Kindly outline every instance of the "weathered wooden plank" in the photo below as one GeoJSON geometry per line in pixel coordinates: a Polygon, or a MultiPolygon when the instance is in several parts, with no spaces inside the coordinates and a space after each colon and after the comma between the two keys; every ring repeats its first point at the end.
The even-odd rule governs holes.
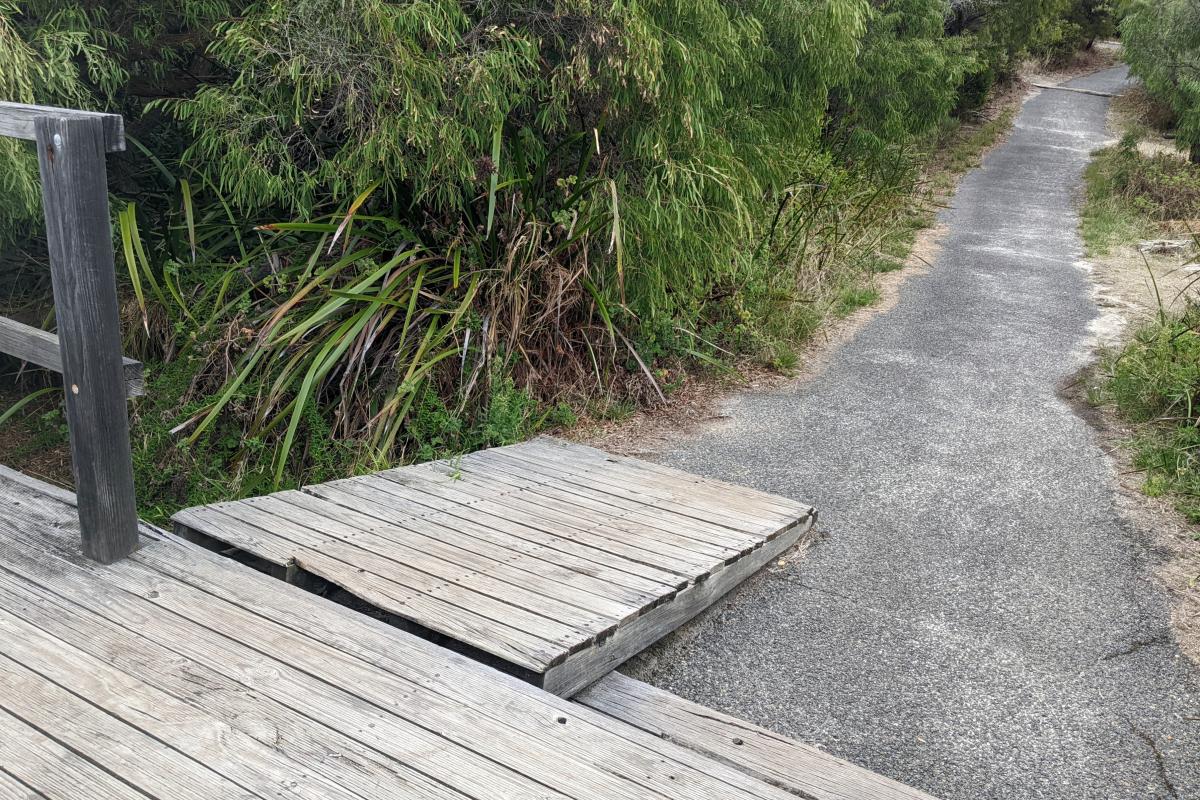
{"type": "Polygon", "coordinates": [[[763,491],[753,487],[714,479],[681,470],[652,461],[610,454],[602,450],[549,436],[541,436],[513,447],[516,452],[528,451],[567,454],[574,462],[603,464],[607,468],[637,476],[638,483],[650,487],[660,486],[672,490],[682,487],[688,491],[688,498],[697,493],[720,502],[748,501],[755,509],[768,510],[787,516],[801,515],[812,508],[807,504],[763,491]]]}
{"type": "Polygon", "coordinates": [[[0,800],[46,800],[46,795],[35,790],[27,784],[23,783],[0,767],[0,800]]]}
{"type": "MultiPolygon", "coordinates": [[[[573,484],[565,480],[531,481],[527,487],[506,496],[506,500],[516,497],[538,504],[545,498],[575,509],[580,514],[592,520],[599,532],[622,531],[629,532],[646,547],[667,555],[682,557],[681,552],[695,556],[703,556],[707,561],[724,562],[738,558],[761,544],[764,537],[741,535],[689,518],[680,517],[643,502],[631,501],[573,484]]],[[[529,465],[497,455],[485,464],[474,462],[463,468],[473,475],[502,481],[506,476],[516,481],[526,480],[530,472],[529,465]]]]}
{"type": "MultiPolygon", "coordinates": [[[[579,487],[564,479],[556,468],[537,465],[532,468],[525,462],[494,451],[484,451],[491,454],[487,459],[479,458],[459,465],[460,481],[466,491],[486,484],[501,483],[511,486],[513,490],[505,499],[516,497],[539,503],[545,498],[557,501],[608,527],[636,532],[639,537],[680,545],[686,549],[724,561],[741,555],[761,545],[764,537],[733,531],[723,527],[661,511],[649,500],[632,501],[601,492],[579,487]]],[[[428,467],[405,469],[404,474],[428,474],[428,467]]]]}
{"type": "MultiPolygon", "coordinates": [[[[245,789],[138,729],[115,718],[18,663],[6,658],[0,658],[0,707],[39,729],[48,732],[59,742],[94,763],[112,768],[118,765],[121,779],[152,796],[184,800],[243,800],[250,795],[245,789]]],[[[3,605],[6,611],[13,609],[10,596],[3,605]]]]}
{"type": "Polygon", "coordinates": [[[751,499],[756,507],[773,510],[783,514],[793,514],[808,508],[808,504],[783,496],[767,492],[748,485],[729,482],[685,471],[651,460],[613,454],[593,447],[551,436],[543,435],[514,446],[522,450],[569,454],[572,459],[582,463],[595,463],[624,468],[642,474],[641,480],[649,482],[663,482],[668,486],[686,486],[703,487],[719,496],[751,499]]]}
{"type": "MultiPolygon", "coordinates": [[[[370,604],[461,642],[475,645],[513,664],[539,672],[549,665],[562,661],[568,653],[585,646],[591,637],[548,619],[529,614],[487,596],[475,594],[469,609],[434,595],[446,583],[414,571],[394,571],[387,577],[372,571],[366,557],[362,557],[363,566],[343,560],[330,553],[336,546],[327,545],[321,550],[291,543],[276,545],[276,549],[288,549],[295,566],[334,584],[370,604]]],[[[222,540],[248,538],[235,532],[252,526],[217,509],[205,509],[199,516],[202,532],[222,540]]],[[[252,537],[261,540],[274,536],[254,527],[252,537]]]]}
{"type": "Polygon", "coordinates": [[[243,503],[226,511],[229,515],[309,548],[314,549],[385,578],[395,577],[408,584],[407,576],[425,576],[422,581],[434,587],[429,594],[465,607],[480,608],[474,601],[477,593],[509,605],[500,609],[498,622],[533,631],[523,625],[525,616],[543,617],[573,630],[580,639],[587,640],[616,628],[617,620],[548,595],[529,589],[543,584],[530,574],[524,585],[503,580],[496,575],[504,574],[503,565],[483,560],[466,564],[467,559],[448,561],[434,557],[430,551],[438,548],[436,543],[427,549],[416,549],[392,540],[382,540],[369,531],[358,531],[339,524],[336,518],[313,514],[283,517],[262,509],[255,504],[243,503]]]}
{"type": "MultiPolygon", "coordinates": [[[[320,514],[301,517],[298,521],[330,537],[349,542],[380,557],[399,561],[430,574],[460,582],[520,607],[550,616],[596,636],[603,635],[639,613],[644,604],[613,600],[606,594],[592,592],[594,585],[585,576],[509,551],[507,557],[483,556],[447,545],[439,530],[427,520],[409,520],[396,525],[387,525],[387,511],[393,507],[394,497],[356,484],[340,483],[338,487],[324,486],[316,495],[328,501],[320,514]],[[362,507],[387,526],[374,530],[391,532],[387,537],[346,525],[341,518],[341,511],[362,507]],[[424,529],[430,536],[402,535],[411,529],[424,529]]],[[[260,526],[279,525],[278,518],[257,517],[260,526]]]]}
{"type": "Polygon", "coordinates": [[[181,510],[172,517],[175,531],[186,538],[189,532],[199,533],[251,554],[279,567],[290,567],[295,565],[295,548],[289,543],[256,527],[233,524],[227,518],[227,512],[237,507],[237,501],[181,510]]]}
{"type": "MultiPolygon", "coordinates": [[[[678,589],[689,583],[686,579],[634,561],[626,560],[539,529],[525,528],[499,521],[499,526],[468,521],[450,515],[438,516],[431,514],[430,519],[441,528],[453,530],[458,534],[487,542],[491,546],[502,546],[517,552],[538,554],[539,558],[618,584],[659,593],[661,587],[678,589]]],[[[337,517],[364,529],[386,531],[393,524],[412,524],[412,520],[400,523],[367,515],[357,510],[338,505],[337,517]]],[[[321,504],[319,498],[297,492],[279,492],[270,497],[320,513],[328,513],[328,506],[321,504]]],[[[443,501],[442,510],[457,505],[443,501]]],[[[429,499],[441,499],[435,492],[429,499]]]]}
{"type": "MultiPolygon", "coordinates": [[[[655,594],[633,593],[635,600],[615,598],[612,585],[583,573],[563,568],[527,552],[488,547],[488,555],[502,566],[495,568],[504,571],[506,566],[517,566],[528,571],[520,575],[513,573],[512,580],[529,581],[528,574],[552,577],[552,581],[536,580],[528,586],[537,586],[546,594],[572,601],[618,621],[622,621],[663,590],[661,586],[655,594]]],[[[344,509],[362,508],[370,515],[390,525],[385,529],[394,533],[402,527],[427,534],[427,538],[440,542],[454,533],[452,529],[441,523],[442,514],[407,521],[403,517],[410,505],[394,493],[394,484],[377,476],[368,476],[358,481],[347,481],[313,488],[312,493],[335,501],[344,509]]]]}
{"type": "MultiPolygon", "coordinates": [[[[611,565],[595,563],[490,529],[477,527],[451,528],[436,519],[420,518],[401,524],[391,524],[343,507],[333,510],[325,503],[306,504],[307,494],[294,498],[297,505],[313,509],[322,519],[322,525],[333,525],[351,530],[369,530],[381,540],[401,542],[409,546],[436,551],[440,547],[471,554],[473,558],[491,559],[504,566],[506,575],[511,571],[512,579],[518,579],[517,570],[524,575],[535,575],[558,583],[561,591],[568,591],[572,596],[579,591],[618,603],[627,608],[640,608],[675,593],[673,587],[615,569],[611,565]]],[[[247,499],[246,504],[269,510],[276,515],[295,515],[295,507],[277,502],[277,497],[247,499]]]]}
{"type": "Polygon", "coordinates": [[[505,449],[508,454],[558,466],[562,471],[578,476],[585,476],[601,485],[612,486],[646,496],[681,504],[694,511],[701,510],[722,514],[731,514],[738,519],[753,519],[768,527],[786,519],[802,515],[812,511],[809,505],[746,487],[709,479],[639,460],[609,456],[600,462],[586,452],[592,448],[557,445],[546,436],[505,449]]]}
{"type": "MultiPolygon", "coordinates": [[[[398,537],[415,543],[434,540],[474,552],[512,559],[509,563],[553,575],[564,573],[571,576],[571,584],[586,578],[583,587],[597,594],[605,594],[615,601],[633,604],[643,604],[674,593],[672,586],[619,570],[610,565],[588,560],[570,552],[558,551],[539,541],[531,541],[477,525],[465,525],[460,529],[427,519],[412,519],[401,526],[342,506],[334,506],[321,499],[297,492],[281,492],[269,497],[248,499],[245,503],[269,511],[277,516],[292,516],[307,512],[332,524],[341,524],[361,530],[370,530],[387,539],[398,537]]],[[[546,542],[557,541],[547,536],[546,542]]]]}
{"type": "Polygon", "coordinates": [[[578,694],[575,701],[614,718],[728,764],[799,795],[817,800],[935,800],[931,795],[864,769],[813,746],[789,739],[759,726],[694,703],[675,695],[618,673],[614,671],[578,694]]]}
{"type": "MultiPolygon", "coordinates": [[[[781,800],[794,797],[711,760],[585,709],[573,706],[369,618],[328,603],[148,528],[157,540],[118,565],[102,567],[79,559],[71,547],[71,533],[52,525],[46,530],[13,533],[42,571],[43,579],[58,584],[64,574],[77,575],[73,600],[90,603],[96,612],[140,635],[157,635],[168,648],[203,640],[205,650],[182,654],[189,658],[203,657],[208,669],[227,672],[246,687],[246,697],[259,699],[269,691],[280,702],[305,705],[305,714],[322,724],[346,729],[383,747],[392,740],[406,742],[409,738],[386,723],[389,714],[411,718],[431,730],[440,729],[421,703],[430,692],[444,698],[454,711],[452,729],[464,736],[484,739],[489,747],[529,766],[533,783],[523,783],[521,792],[507,792],[501,783],[471,777],[479,800],[523,800],[563,796],[550,788],[564,771],[577,781],[593,777],[596,770],[612,776],[599,786],[592,781],[563,788],[574,798],[710,798],[781,800]],[[347,713],[343,703],[330,704],[322,694],[280,679],[295,677],[294,668],[316,680],[316,687],[353,687],[354,694],[380,711],[368,721],[347,713]],[[150,606],[165,610],[173,624],[198,627],[196,637],[166,631],[145,623],[150,606]],[[212,650],[246,646],[264,656],[289,660],[298,652],[303,664],[248,662],[241,650],[212,650]],[[384,684],[367,683],[368,697],[358,690],[360,669],[387,671],[391,678],[384,684]],[[353,670],[314,641],[356,658],[353,670]],[[522,749],[522,736],[541,742],[536,753],[522,749]],[[512,726],[504,732],[491,727],[498,718],[512,726]],[[292,635],[280,638],[280,626],[292,635]],[[578,763],[589,767],[581,776],[578,763]]],[[[422,746],[402,760],[423,768],[427,762],[441,762],[448,740],[440,738],[441,745],[422,746]]],[[[69,519],[45,499],[40,503],[23,503],[15,511],[32,519],[69,519]]],[[[267,737],[276,730],[252,715],[246,725],[259,725],[267,737]]],[[[342,750],[332,743],[329,758],[343,758],[342,750]]],[[[202,675],[197,676],[198,691],[206,686],[202,675]]],[[[12,513],[0,525],[12,526],[12,513]]]]}
{"type": "Polygon", "coordinates": [[[124,573],[133,564],[146,564],[176,580],[193,585],[295,631],[300,632],[397,675],[407,676],[429,690],[459,701],[470,717],[515,714],[531,736],[544,737],[573,754],[580,747],[618,774],[626,770],[671,781],[683,772],[691,783],[699,772],[709,777],[709,784],[688,787],[682,797],[735,799],[747,796],[784,800],[795,797],[759,783],[742,774],[630,727],[612,726],[601,715],[567,703],[505,675],[487,670],[466,658],[437,648],[361,615],[346,615],[335,607],[306,599],[300,591],[285,585],[274,588],[254,580],[231,580],[229,573],[245,571],[240,565],[223,566],[185,544],[168,539],[142,550],[113,570],[124,573]]]}
{"type": "Polygon", "coordinates": [[[58,800],[131,800],[148,797],[91,762],[55,742],[13,715],[0,709],[0,760],[0,768],[36,792],[35,796],[58,800]]]}
{"type": "Polygon", "coordinates": [[[105,564],[128,555],[137,545],[137,520],[126,404],[126,393],[109,214],[105,163],[106,121],[100,116],[42,116],[34,120],[47,229],[47,237],[66,400],[66,407],[84,553],[105,564]]]}
{"type": "Polygon", "coordinates": [[[560,696],[569,697],[700,613],[793,545],[811,528],[811,520],[802,520],[760,549],[712,575],[707,580],[681,591],[672,601],[644,614],[621,628],[605,641],[546,671],[542,683],[544,689],[560,696]]]}
{"type": "MultiPolygon", "coordinates": [[[[268,669],[251,663],[238,670],[241,681],[275,697],[316,703],[329,692],[339,695],[339,712],[349,716],[363,703],[419,722],[445,738],[556,787],[575,798],[603,797],[615,800],[639,800],[646,797],[666,797],[684,800],[699,796],[741,797],[765,795],[719,790],[716,781],[705,773],[680,769],[595,728],[568,724],[580,716],[561,705],[559,715],[569,715],[567,724],[536,710],[510,690],[486,705],[459,687],[467,679],[442,657],[436,657],[421,680],[408,667],[385,673],[369,664],[236,605],[226,603],[175,580],[155,580],[138,559],[130,559],[103,569],[104,582],[97,585],[98,594],[114,585],[139,594],[155,605],[191,619],[198,627],[196,636],[169,640],[184,654],[220,671],[237,668],[229,660],[242,658],[228,640],[271,652],[288,661],[268,669]],[[353,686],[354,695],[329,687],[353,686]]],[[[302,617],[313,618],[318,600],[287,594],[288,601],[302,617]]],[[[389,651],[394,659],[407,655],[403,634],[394,632],[389,651]]],[[[270,589],[275,597],[288,587],[280,583],[270,589]]],[[[350,626],[355,615],[345,613],[341,624],[350,626]]],[[[96,665],[85,659],[80,669],[96,670],[96,665]]],[[[239,565],[220,565],[227,573],[239,565]]],[[[139,557],[158,547],[145,547],[139,557]]]]}
{"type": "Polygon", "coordinates": [[[356,795],[309,773],[306,766],[285,760],[277,753],[241,733],[200,712],[196,708],[140,682],[62,641],[48,636],[4,609],[0,609],[0,653],[61,685],[71,685],[76,693],[87,697],[90,702],[155,737],[207,763],[219,763],[225,776],[255,787],[263,796],[283,800],[296,797],[352,800],[356,795]]]}
{"type": "Polygon", "coordinates": [[[398,476],[394,470],[378,474],[396,485],[387,489],[400,498],[445,514],[437,519],[447,525],[473,524],[513,534],[522,538],[533,538],[553,548],[567,550],[588,558],[586,551],[590,551],[590,557],[603,563],[612,563],[614,554],[629,563],[629,570],[639,565],[649,568],[648,574],[656,576],[683,574],[686,578],[707,566],[708,561],[697,561],[695,556],[685,559],[683,563],[664,563],[665,559],[655,551],[600,535],[591,530],[596,521],[564,531],[557,526],[564,515],[545,512],[542,508],[531,514],[521,511],[522,502],[518,493],[508,494],[497,500],[480,500],[455,489],[441,485],[423,484],[414,488],[412,476],[398,476]]]}
{"type": "Polygon", "coordinates": [[[614,554],[661,571],[684,575],[691,579],[722,560],[657,541],[644,533],[645,527],[636,526],[633,530],[610,517],[588,513],[572,503],[532,505],[537,498],[533,492],[508,494],[497,500],[479,500],[459,489],[416,482],[416,477],[389,471],[378,475],[397,485],[387,490],[414,501],[436,503],[439,498],[455,497],[454,501],[437,503],[448,515],[490,526],[511,530],[513,524],[540,529],[556,536],[597,549],[607,558],[614,554]]]}
{"type": "Polygon", "coordinates": [[[684,503],[645,497],[639,498],[635,492],[619,480],[606,480],[602,471],[573,473],[565,470],[562,465],[551,461],[532,458],[528,452],[504,452],[504,448],[479,452],[480,460],[494,460],[504,462],[515,470],[527,471],[556,476],[555,488],[619,508],[640,509],[640,513],[648,518],[658,520],[665,525],[676,525],[687,531],[707,531],[711,536],[744,537],[761,538],[765,531],[778,526],[780,520],[749,512],[734,511],[722,506],[699,507],[691,502],[684,503]]]}
{"type": "MultiPolygon", "coordinates": [[[[61,593],[117,624],[136,623],[142,635],[155,637],[177,652],[175,668],[195,686],[183,695],[192,702],[196,693],[220,692],[221,684],[211,685],[204,676],[178,663],[181,655],[241,685],[233,690],[256,700],[248,709],[235,702],[229,712],[244,711],[237,719],[272,750],[295,752],[290,738],[285,746],[274,718],[263,719],[264,702],[296,707],[308,718],[308,728],[317,734],[309,759],[319,762],[336,759],[349,769],[365,772],[367,768],[348,759],[348,752],[338,749],[339,737],[325,734],[323,725],[339,730],[402,764],[408,764],[478,800],[525,800],[532,797],[562,800],[575,796],[538,785],[528,777],[442,737],[437,728],[422,721],[419,698],[412,698],[413,686],[392,686],[393,695],[381,705],[370,703],[352,693],[354,673],[345,678],[335,671],[318,673],[320,680],[289,665],[305,647],[303,634],[291,641],[289,650],[261,652],[271,640],[252,641],[258,651],[212,629],[213,620],[222,618],[219,609],[200,604],[204,612],[193,622],[174,612],[147,602],[161,593],[180,589],[192,597],[205,597],[142,566],[129,566],[130,575],[115,581],[113,573],[98,573],[82,561],[66,566],[58,560],[73,554],[45,554],[29,543],[25,560],[19,561],[21,569],[39,573],[61,593]],[[46,571],[45,562],[59,561],[57,570],[46,571]],[[418,706],[411,713],[405,712],[408,701],[418,706]]],[[[381,783],[382,797],[411,800],[443,797],[418,781],[381,783]],[[417,791],[400,793],[409,782],[417,791]]],[[[499,738],[513,753],[521,754],[519,738],[510,733],[499,738]]],[[[236,758],[243,748],[239,739],[228,739],[228,757],[236,758]]],[[[159,713],[163,725],[170,725],[174,718],[168,705],[159,713]]],[[[285,586],[257,576],[269,592],[285,586]]],[[[181,718],[183,745],[188,745],[187,717],[181,718]]],[[[91,636],[73,644],[85,648],[95,646],[91,636]]],[[[224,565],[206,560],[206,565],[224,572],[224,565]]],[[[115,645],[118,651],[130,644],[124,639],[115,645]]],[[[347,620],[359,617],[342,609],[347,620]]],[[[20,548],[10,539],[5,545],[20,548]]]]}
{"type": "Polygon", "coordinates": [[[28,497],[33,496],[42,501],[53,500],[60,511],[65,512],[68,507],[74,508],[76,500],[73,492],[58,486],[53,485],[27,475],[4,465],[0,463],[0,485],[4,486],[0,492],[0,498],[12,495],[14,491],[19,495],[28,497]]]}
{"type": "MultiPolygon", "coordinates": [[[[620,547],[611,547],[608,540],[592,538],[589,530],[597,524],[596,518],[581,517],[576,507],[568,506],[561,509],[571,513],[564,515],[532,503],[521,493],[530,482],[463,472],[460,467],[445,461],[434,461],[379,473],[375,477],[386,479],[394,485],[380,487],[400,498],[431,497],[444,501],[440,507],[449,510],[464,507],[481,514],[481,518],[504,529],[516,524],[548,536],[546,548],[539,550],[539,558],[545,558],[544,552],[558,553],[551,548],[578,542],[584,545],[581,553],[588,570],[603,569],[606,582],[626,583],[628,575],[634,574],[640,579],[636,585],[657,597],[686,585],[689,579],[678,571],[680,565],[673,565],[671,569],[660,569],[644,563],[649,553],[639,548],[629,551],[620,547]],[[504,491],[497,497],[495,487],[501,487],[504,491]]],[[[619,519],[605,521],[606,525],[623,526],[619,519]]]]}
{"type": "MultiPolygon", "coordinates": [[[[461,800],[477,796],[471,787],[490,782],[501,797],[524,796],[523,781],[467,751],[460,751],[426,730],[405,726],[398,720],[380,722],[376,720],[349,730],[355,738],[312,718],[309,705],[293,697],[295,709],[197,661],[183,658],[168,646],[198,635],[186,621],[170,613],[157,613],[134,595],[119,592],[96,594],[85,578],[73,574],[65,581],[53,580],[62,597],[26,578],[0,573],[0,599],[23,619],[149,685],[170,693],[330,780],[370,800],[396,800],[398,795],[426,800],[461,800]],[[154,622],[131,630],[130,623],[149,618],[154,622]],[[432,775],[451,781],[444,785],[432,775]],[[148,637],[157,635],[165,644],[148,637]]],[[[254,652],[245,652],[241,658],[257,658],[254,652]]],[[[260,658],[262,666],[274,663],[260,658]]]]}
{"type": "Polygon", "coordinates": [[[766,525],[774,520],[776,513],[764,503],[748,502],[744,492],[737,491],[735,487],[714,486],[710,492],[699,492],[691,485],[671,480],[631,466],[614,457],[603,460],[585,459],[573,448],[554,447],[543,442],[534,441],[499,450],[504,456],[554,469],[565,479],[583,479],[588,483],[594,482],[605,491],[611,488],[636,492],[641,496],[658,501],[678,501],[685,507],[679,513],[692,515],[705,520],[709,518],[696,513],[701,510],[739,521],[748,518],[755,522],[766,525]]]}
{"type": "MultiPolygon", "coordinates": [[[[62,374],[62,357],[58,338],[55,334],[27,325],[0,315],[0,352],[62,374]]],[[[143,368],[141,362],[122,357],[126,396],[130,398],[145,395],[143,368]]]]}
{"type": "Polygon", "coordinates": [[[532,482],[530,491],[569,497],[572,502],[586,502],[593,506],[609,508],[609,513],[638,521],[650,527],[715,547],[738,551],[761,542],[763,532],[772,526],[764,524],[751,526],[754,530],[735,530],[719,521],[703,518],[693,509],[684,514],[670,507],[668,501],[648,496],[637,496],[624,489],[616,489],[605,483],[605,476],[601,473],[577,475],[563,469],[559,465],[529,458],[526,453],[508,452],[502,449],[481,451],[463,460],[462,469],[481,476],[494,473],[507,474],[515,479],[532,482]]]}
{"type": "Polygon", "coordinates": [[[104,149],[109,152],[124,151],[125,145],[123,119],[121,115],[45,106],[5,102],[0,102],[0,136],[29,140],[35,140],[37,136],[36,123],[38,119],[47,118],[92,120],[98,122],[102,133],[102,141],[104,149]]]}

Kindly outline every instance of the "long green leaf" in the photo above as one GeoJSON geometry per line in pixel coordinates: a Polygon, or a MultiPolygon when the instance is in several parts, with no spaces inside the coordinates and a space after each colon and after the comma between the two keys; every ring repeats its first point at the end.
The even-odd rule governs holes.
{"type": "Polygon", "coordinates": [[[17,401],[2,413],[0,413],[0,425],[2,425],[21,411],[26,406],[43,396],[60,391],[57,387],[47,387],[37,390],[25,396],[17,401]]]}
{"type": "Polygon", "coordinates": [[[495,212],[499,173],[502,129],[502,124],[498,124],[493,132],[492,149],[492,172],[489,183],[488,206],[485,235],[490,236],[492,231],[495,212]]]}

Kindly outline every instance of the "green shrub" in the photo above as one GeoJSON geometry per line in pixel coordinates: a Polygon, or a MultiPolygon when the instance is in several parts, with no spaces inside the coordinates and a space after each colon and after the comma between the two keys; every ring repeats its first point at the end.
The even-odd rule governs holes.
{"type": "Polygon", "coordinates": [[[1120,25],[1125,54],[1132,73],[1141,79],[1148,92],[1173,111],[1179,141],[1190,150],[1192,162],[1200,163],[1200,0],[1129,0],[1124,8],[1124,16],[1120,25]]]}
{"type": "Polygon", "coordinates": [[[960,115],[970,111],[975,111],[982,107],[986,101],[996,81],[995,69],[991,66],[986,64],[981,64],[970,70],[965,74],[957,90],[957,94],[955,112],[960,115]]]}

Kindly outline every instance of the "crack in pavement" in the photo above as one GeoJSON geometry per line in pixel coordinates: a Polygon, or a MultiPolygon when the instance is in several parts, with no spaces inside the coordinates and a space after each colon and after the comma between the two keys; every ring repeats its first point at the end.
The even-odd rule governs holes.
{"type": "Polygon", "coordinates": [[[1152,637],[1136,640],[1126,647],[1120,650],[1104,655],[1101,660],[1105,661],[1124,656],[1134,654],[1146,647],[1162,645],[1167,645],[1171,643],[1171,636],[1169,631],[1165,630],[1152,637]]]}
{"type": "Polygon", "coordinates": [[[1128,723],[1131,730],[1144,742],[1151,752],[1156,764],[1160,780],[1172,798],[1178,800],[1179,794],[1169,777],[1163,756],[1154,737],[1140,729],[1131,723],[1128,723]]]}

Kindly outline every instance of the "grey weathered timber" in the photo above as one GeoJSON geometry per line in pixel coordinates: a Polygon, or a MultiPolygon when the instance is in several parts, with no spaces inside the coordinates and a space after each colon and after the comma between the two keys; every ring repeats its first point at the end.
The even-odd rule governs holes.
{"type": "Polygon", "coordinates": [[[33,120],[40,170],[68,421],[84,553],[105,564],[128,555],[137,544],[137,521],[127,416],[125,367],[123,361],[107,195],[105,152],[110,142],[111,124],[101,115],[46,114],[33,120]]]}
{"type": "Polygon", "coordinates": [[[590,648],[568,656],[562,663],[550,666],[542,676],[541,687],[560,696],[569,697],[696,616],[797,543],[811,529],[814,519],[810,517],[796,522],[789,530],[758,550],[730,565],[718,570],[680,592],[668,603],[661,604],[619,629],[612,636],[590,648]]]}
{"type": "MultiPolygon", "coordinates": [[[[0,316],[0,352],[58,373],[62,373],[62,355],[58,338],[55,334],[25,324],[9,318],[0,316]]],[[[145,395],[143,367],[140,361],[122,357],[126,396],[131,398],[145,395]]]]}
{"type": "Polygon", "coordinates": [[[697,704],[614,671],[573,698],[576,702],[669,741],[728,764],[753,776],[812,800],[935,800],[932,796],[833,756],[814,746],[792,740],[750,723],[697,704]]]}
{"type": "Polygon", "coordinates": [[[68,494],[0,467],[0,798],[133,798],[327,800],[795,800],[795,794],[675,743],[559,697],[143,524],[143,546],[129,558],[104,566],[78,554],[78,520],[68,494]]]}
{"type": "Polygon", "coordinates": [[[14,776],[0,768],[0,800],[46,800],[46,794],[37,791],[28,785],[20,781],[14,776]]]}
{"type": "Polygon", "coordinates": [[[113,114],[7,102],[0,102],[0,136],[29,140],[37,140],[36,124],[37,120],[48,116],[60,118],[97,121],[100,126],[103,148],[109,152],[119,152],[125,150],[125,141],[123,119],[119,114],[113,114]]]}
{"type": "Polygon", "coordinates": [[[441,461],[340,480],[267,496],[182,510],[173,517],[177,532],[195,541],[231,546],[270,565],[273,572],[320,589],[328,583],[398,619],[417,632],[496,665],[561,696],[571,695],[696,615],[797,542],[812,527],[816,512],[804,504],[608,456],[590,448],[544,439],[441,461]]]}

